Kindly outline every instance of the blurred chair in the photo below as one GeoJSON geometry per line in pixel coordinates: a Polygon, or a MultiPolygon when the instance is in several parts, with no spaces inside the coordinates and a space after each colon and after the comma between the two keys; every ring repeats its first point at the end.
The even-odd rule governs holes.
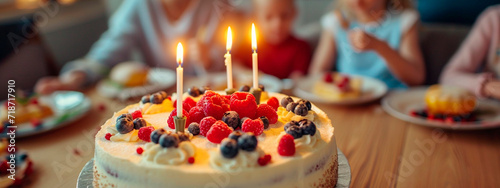
{"type": "MultiPolygon", "coordinates": [[[[31,16],[26,16],[27,19],[18,18],[9,20],[5,20],[0,23],[0,36],[7,36],[0,39],[0,86],[7,87],[7,80],[15,80],[16,89],[32,90],[38,79],[42,77],[50,75],[57,75],[58,71],[58,68],[52,56],[40,35],[39,31],[33,23],[31,16]],[[39,32],[32,32],[31,27],[32,27],[39,32]]],[[[2,89],[0,93],[0,100],[7,98],[7,89],[2,89]]]]}

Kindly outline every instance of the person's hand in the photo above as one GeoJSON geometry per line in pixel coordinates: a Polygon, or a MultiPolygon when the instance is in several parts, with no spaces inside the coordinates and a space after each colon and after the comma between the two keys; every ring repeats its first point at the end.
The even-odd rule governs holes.
{"type": "Polygon", "coordinates": [[[348,37],[353,48],[356,52],[361,52],[369,50],[374,50],[376,47],[381,41],[372,35],[360,29],[354,29],[350,31],[349,30],[348,37]]]}
{"type": "Polygon", "coordinates": [[[494,80],[486,82],[483,88],[483,92],[487,97],[491,97],[500,100],[500,81],[498,80],[494,80]]]}
{"type": "Polygon", "coordinates": [[[53,93],[54,91],[63,90],[76,90],[80,89],[85,81],[85,73],[80,71],[74,71],[76,72],[72,72],[67,75],[65,75],[57,77],[46,77],[41,79],[36,83],[35,87],[35,91],[38,93],[43,95],[53,93]]]}

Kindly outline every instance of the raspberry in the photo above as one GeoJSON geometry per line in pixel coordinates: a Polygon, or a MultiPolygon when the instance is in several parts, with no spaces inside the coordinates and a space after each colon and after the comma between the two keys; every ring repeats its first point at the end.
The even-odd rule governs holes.
{"type": "Polygon", "coordinates": [[[268,105],[272,107],[276,112],[280,104],[279,103],[278,99],[275,97],[271,97],[267,102],[268,105]]]}
{"type": "Polygon", "coordinates": [[[212,126],[217,120],[214,118],[210,116],[203,118],[200,122],[200,133],[202,136],[206,136],[208,131],[209,131],[212,126]]]}
{"type": "MultiPolygon", "coordinates": [[[[197,104],[191,97],[187,97],[187,98],[183,100],[183,110],[184,108],[187,112],[188,111],[193,107],[197,105],[197,104]]],[[[177,106],[176,107],[177,103],[177,100],[175,100],[173,104],[173,107],[176,108],[177,106]]]]}
{"type": "Polygon", "coordinates": [[[188,163],[191,164],[193,164],[195,161],[194,157],[189,157],[188,159],[188,163]]]}
{"type": "Polygon", "coordinates": [[[267,154],[263,156],[258,159],[258,163],[260,166],[264,166],[268,164],[271,160],[271,155],[267,154]]]}
{"type": "Polygon", "coordinates": [[[41,124],[42,126],[42,122],[38,119],[32,119],[30,122],[33,127],[36,128],[40,126],[41,124]]]}
{"type": "Polygon", "coordinates": [[[107,140],[111,140],[109,139],[113,136],[112,135],[111,133],[107,133],[105,136],[106,141],[107,140]]]}
{"type": "Polygon", "coordinates": [[[266,104],[260,104],[257,109],[256,115],[257,117],[261,117],[264,116],[268,118],[270,124],[274,124],[277,123],[278,119],[278,117],[277,113],[270,105],[266,104]]]}
{"type": "Polygon", "coordinates": [[[207,134],[207,138],[210,142],[218,144],[220,144],[223,139],[228,137],[233,131],[233,129],[229,127],[228,126],[227,124],[220,120],[216,122],[215,122],[210,129],[207,134]]]}
{"type": "Polygon", "coordinates": [[[189,124],[193,122],[200,123],[200,122],[205,116],[205,115],[202,108],[198,106],[193,106],[189,111],[190,122],[186,122],[189,124]]]}
{"type": "Polygon", "coordinates": [[[203,105],[203,109],[205,116],[211,116],[218,120],[221,120],[224,114],[224,108],[220,105],[218,105],[214,103],[210,102],[207,102],[203,105]]]}
{"type": "Polygon", "coordinates": [[[222,107],[224,112],[231,111],[230,106],[229,104],[223,104],[222,107]]]}
{"type": "Polygon", "coordinates": [[[244,117],[255,118],[255,113],[257,108],[257,104],[255,100],[255,97],[251,94],[243,92],[237,92],[233,94],[232,95],[230,102],[230,106],[231,110],[236,111],[242,119],[244,117]]]}
{"type": "Polygon", "coordinates": [[[279,155],[284,156],[293,156],[295,153],[295,147],[294,138],[292,135],[286,134],[283,136],[282,136],[279,142],[278,148],[277,148],[279,155]]]}
{"type": "Polygon", "coordinates": [[[228,104],[230,103],[231,95],[223,95],[224,101],[227,105],[228,104]]]}
{"type": "Polygon", "coordinates": [[[331,73],[326,73],[324,76],[324,81],[328,83],[332,83],[333,82],[333,78],[331,73]]]}
{"type": "Polygon", "coordinates": [[[145,150],[141,147],[138,147],[136,150],[137,154],[141,155],[144,151],[145,150]]]}
{"type": "Polygon", "coordinates": [[[217,119],[220,120],[222,117],[224,112],[230,109],[229,108],[229,107],[225,101],[226,101],[224,97],[223,97],[219,94],[212,91],[207,91],[207,93],[198,101],[197,106],[202,107],[203,110],[205,114],[205,116],[212,116],[217,119]]]}
{"type": "Polygon", "coordinates": [[[151,138],[150,137],[151,133],[155,130],[154,127],[150,126],[146,127],[143,127],[139,129],[138,134],[139,139],[140,139],[147,142],[151,142],[151,138]]]}
{"type": "Polygon", "coordinates": [[[245,132],[251,132],[255,135],[258,136],[262,134],[264,129],[264,125],[262,121],[263,120],[257,119],[253,120],[249,119],[247,119],[242,123],[242,127],[241,130],[245,132]]]}
{"type": "Polygon", "coordinates": [[[205,102],[206,99],[209,99],[213,97],[214,96],[220,95],[210,90],[207,90],[205,93],[198,102],[197,105],[198,106],[202,106],[205,102]]]}
{"type": "MultiPolygon", "coordinates": [[[[174,129],[175,129],[175,126],[173,116],[176,116],[177,114],[177,109],[175,108],[170,114],[168,120],[167,119],[168,126],[169,128],[174,129]]],[[[187,111],[183,109],[183,116],[187,117],[186,118],[186,126],[185,124],[186,129],[187,128],[189,124],[190,123],[187,123],[188,122],[190,122],[190,120],[189,115],[187,111]]]]}
{"type": "Polygon", "coordinates": [[[143,117],[141,111],[142,110],[137,110],[131,113],[132,116],[132,119],[141,118],[143,117]]]}

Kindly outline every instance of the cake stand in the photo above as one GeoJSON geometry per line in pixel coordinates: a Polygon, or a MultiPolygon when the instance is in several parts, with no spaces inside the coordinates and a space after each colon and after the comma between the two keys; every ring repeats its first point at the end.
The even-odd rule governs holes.
{"type": "MultiPolygon", "coordinates": [[[[338,170],[338,180],[336,186],[336,188],[347,188],[350,186],[351,178],[351,171],[350,166],[347,159],[343,153],[338,149],[337,148],[338,157],[338,161],[339,165],[338,170]]],[[[90,161],[86,163],[79,175],[77,182],[77,188],[93,188],[93,165],[94,161],[92,158],[90,161]]]]}

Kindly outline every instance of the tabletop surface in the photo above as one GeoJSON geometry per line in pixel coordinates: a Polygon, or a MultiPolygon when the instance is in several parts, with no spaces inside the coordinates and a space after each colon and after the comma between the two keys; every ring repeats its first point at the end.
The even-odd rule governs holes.
{"type": "MultiPolygon", "coordinates": [[[[356,187],[498,187],[500,180],[499,176],[500,168],[500,129],[477,131],[449,131],[424,127],[405,122],[389,115],[382,109],[379,101],[359,106],[335,106],[320,104],[315,104],[327,113],[334,126],[338,147],[346,156],[351,166],[352,177],[351,186],[356,187]]],[[[41,135],[16,140],[16,144],[20,149],[27,150],[34,162],[35,172],[29,187],[75,187],[79,172],[88,161],[93,158],[94,150],[94,137],[100,126],[118,110],[136,101],[124,102],[108,99],[101,96],[93,89],[84,92],[92,101],[92,108],[89,114],[76,123],[41,135]]]]}

